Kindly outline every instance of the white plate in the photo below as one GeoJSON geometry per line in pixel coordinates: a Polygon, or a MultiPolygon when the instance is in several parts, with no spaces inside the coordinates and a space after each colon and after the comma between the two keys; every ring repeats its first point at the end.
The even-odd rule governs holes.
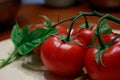
{"type": "MultiPolygon", "coordinates": [[[[34,55],[30,55],[26,57],[23,57],[15,61],[1,69],[0,70],[0,80],[73,80],[73,77],[69,78],[71,77],[67,78],[59,77],[53,74],[46,70],[46,69],[41,62],[40,58],[38,56],[34,55]]],[[[14,46],[11,40],[10,39],[6,39],[8,40],[0,41],[0,59],[6,58],[6,57],[10,55],[10,53],[12,53],[14,49],[14,46]]],[[[114,30],[115,32],[120,33],[120,31],[118,30],[114,30]]]]}

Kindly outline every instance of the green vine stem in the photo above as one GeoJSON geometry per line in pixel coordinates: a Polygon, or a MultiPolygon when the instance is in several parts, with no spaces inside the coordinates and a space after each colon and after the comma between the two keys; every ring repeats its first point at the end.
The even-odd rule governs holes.
{"type": "Polygon", "coordinates": [[[100,43],[101,49],[105,49],[106,47],[105,43],[103,41],[100,36],[99,27],[101,23],[108,15],[109,14],[105,14],[105,15],[101,17],[98,21],[96,31],[97,29],[97,35],[99,43],[100,43]]]}
{"type": "Polygon", "coordinates": [[[72,22],[70,26],[70,28],[68,32],[68,34],[66,40],[67,41],[69,41],[70,37],[70,34],[72,29],[71,29],[75,21],[81,16],[92,16],[103,17],[103,15],[106,19],[113,21],[120,24],[120,19],[109,14],[105,14],[106,15],[108,16],[105,17],[104,14],[102,14],[99,13],[95,11],[93,12],[79,12],[78,15],[70,18],[64,19],[56,23],[51,27],[53,27],[64,22],[71,20],[72,22]]]}
{"type": "MultiPolygon", "coordinates": [[[[109,14],[107,14],[106,19],[113,21],[120,24],[120,19],[116,17],[109,14]]],[[[93,13],[96,15],[94,16],[101,17],[105,15],[100,13],[99,13],[95,11],[93,13]]]]}
{"type": "Polygon", "coordinates": [[[72,29],[73,26],[75,22],[79,17],[83,15],[83,13],[80,14],[73,18],[72,22],[69,29],[67,37],[66,36],[66,41],[69,41],[70,40],[70,36],[72,29]]]}
{"type": "MultiPolygon", "coordinates": [[[[78,18],[82,16],[85,16],[86,19],[86,16],[96,16],[95,13],[96,12],[79,12],[79,13],[76,17],[72,18],[72,22],[70,26],[66,40],[67,41],[68,41],[70,40],[70,36],[72,28],[73,25],[78,18]]],[[[87,22],[86,24],[88,24],[87,22]]],[[[86,20],[85,19],[85,21],[86,21],[86,20]]]]}
{"type": "Polygon", "coordinates": [[[87,17],[84,15],[85,22],[86,28],[89,28],[87,17]]]}
{"type": "MultiPolygon", "coordinates": [[[[103,17],[105,15],[100,13],[99,13],[95,11],[93,12],[79,12],[77,16],[78,16],[79,15],[84,16],[82,15],[86,16],[90,16],[103,17]]],[[[113,21],[120,24],[120,19],[116,17],[109,14],[107,14],[106,19],[113,21]]],[[[72,21],[76,16],[75,16],[61,20],[53,25],[52,27],[53,27],[67,21],[71,20],[72,21]]]]}
{"type": "MultiPolygon", "coordinates": [[[[84,15],[89,16],[93,16],[100,17],[100,18],[104,16],[105,14],[103,14],[99,13],[95,11],[93,12],[83,12],[84,15]]],[[[120,18],[118,18],[109,14],[106,14],[107,15],[106,18],[107,19],[115,22],[120,24],[120,18]]],[[[81,12],[78,13],[81,14],[81,12]]]]}
{"type": "Polygon", "coordinates": [[[58,25],[67,21],[72,21],[76,16],[68,18],[67,18],[60,21],[59,21],[52,26],[52,28],[56,26],[57,25],[58,25]]]}

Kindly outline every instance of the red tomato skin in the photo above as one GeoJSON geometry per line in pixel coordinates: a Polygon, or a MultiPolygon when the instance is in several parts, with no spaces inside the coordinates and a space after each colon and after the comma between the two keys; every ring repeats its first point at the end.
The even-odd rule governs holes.
{"type": "Polygon", "coordinates": [[[64,42],[59,39],[55,37],[51,37],[47,39],[43,44],[41,50],[41,58],[44,64],[47,68],[50,71],[61,76],[67,76],[74,75],[76,73],[80,72],[82,69],[84,65],[85,48],[85,46],[80,46],[77,44],[72,43],[68,43],[64,42]]]}
{"type": "MultiPolygon", "coordinates": [[[[67,34],[67,30],[64,26],[60,25],[56,25],[58,26],[55,26],[55,28],[59,29],[57,33],[56,34],[58,35],[67,34]]],[[[40,53],[41,45],[38,46],[33,49],[33,52],[38,55],[40,55],[40,53]]],[[[44,28],[46,26],[44,25],[42,26],[31,26],[30,31],[35,30],[37,28],[44,28]]]]}
{"type": "Polygon", "coordinates": [[[107,49],[103,54],[102,60],[105,66],[102,66],[104,65],[100,63],[100,65],[98,65],[95,61],[95,55],[97,51],[95,48],[89,48],[87,52],[86,51],[85,62],[85,66],[88,73],[90,77],[94,80],[120,80],[120,68],[119,70],[120,66],[119,62],[120,60],[120,43],[117,43],[107,49]]]}
{"type": "Polygon", "coordinates": [[[80,31],[78,35],[78,37],[83,38],[81,39],[86,40],[84,41],[88,44],[91,42],[94,35],[94,30],[96,29],[97,25],[96,23],[92,28],[82,28],[80,31]]]}
{"type": "Polygon", "coordinates": [[[40,45],[39,45],[33,49],[33,52],[38,55],[40,55],[40,52],[42,44],[40,45]]]}
{"type": "Polygon", "coordinates": [[[94,33],[94,31],[90,29],[81,29],[81,30],[78,36],[76,37],[83,38],[81,39],[85,40],[86,43],[90,43],[93,37],[94,33]]]}
{"type": "Polygon", "coordinates": [[[59,29],[57,33],[58,34],[67,34],[67,30],[64,26],[60,25],[55,26],[56,29],[59,29]]]}
{"type": "Polygon", "coordinates": [[[76,35],[77,33],[77,38],[81,38],[88,44],[91,42],[94,35],[94,30],[96,29],[97,25],[96,23],[95,26],[94,24],[92,28],[80,28],[80,27],[73,29],[73,31],[72,35],[76,35]]]}
{"type": "MultiPolygon", "coordinates": [[[[101,37],[104,42],[104,43],[108,43],[109,42],[113,39],[119,34],[117,33],[112,33],[110,34],[105,34],[101,36],[101,37]]],[[[118,38],[115,42],[116,44],[116,42],[120,42],[120,38],[118,38]]],[[[98,40],[97,39],[94,43],[94,44],[98,44],[98,40]]]]}
{"type": "Polygon", "coordinates": [[[73,30],[72,28],[73,32],[70,34],[73,36],[79,33],[81,29],[79,26],[77,28],[76,26],[73,30]]]}

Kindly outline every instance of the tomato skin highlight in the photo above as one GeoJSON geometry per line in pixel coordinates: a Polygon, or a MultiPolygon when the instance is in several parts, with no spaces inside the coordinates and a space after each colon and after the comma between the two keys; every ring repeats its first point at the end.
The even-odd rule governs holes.
{"type": "MultiPolygon", "coordinates": [[[[120,60],[120,38],[119,38],[114,42],[115,43],[111,46],[105,51],[104,52],[102,56],[102,60],[103,64],[101,63],[97,64],[95,60],[95,54],[97,53],[97,49],[93,48],[92,47],[87,50],[85,58],[85,66],[88,73],[90,77],[94,80],[120,80],[120,68],[119,70],[120,66],[119,62],[120,60]]],[[[113,39],[116,35],[119,35],[115,33],[111,33],[113,34],[109,34],[102,36],[102,40],[107,43],[113,39]]],[[[98,44],[98,41],[96,41],[96,44],[98,44]]]]}
{"type": "MultiPolygon", "coordinates": [[[[81,71],[84,65],[85,47],[86,48],[85,46],[79,46],[78,44],[72,43],[68,43],[64,42],[59,39],[55,37],[51,37],[47,39],[43,44],[41,50],[41,59],[46,67],[47,67],[48,70],[58,75],[63,76],[68,76],[73,75],[81,71]]],[[[83,40],[83,42],[81,41],[83,44],[84,42],[83,40]]]]}

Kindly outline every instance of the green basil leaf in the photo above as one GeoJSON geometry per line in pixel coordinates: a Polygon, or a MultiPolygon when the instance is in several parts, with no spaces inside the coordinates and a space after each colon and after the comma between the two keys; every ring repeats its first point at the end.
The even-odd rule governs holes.
{"type": "MultiPolygon", "coordinates": [[[[108,20],[103,20],[100,25],[99,28],[100,35],[108,34],[112,33],[112,30],[107,21],[108,20]]],[[[96,40],[97,36],[97,29],[95,29],[94,34],[94,38],[93,36],[92,42],[94,42],[96,40]]]]}
{"type": "Polygon", "coordinates": [[[21,35],[22,35],[22,39],[20,43],[22,44],[23,43],[27,41],[28,39],[28,35],[30,27],[30,25],[26,25],[23,29],[21,35]]]}
{"type": "Polygon", "coordinates": [[[21,29],[17,23],[15,24],[17,25],[14,25],[11,35],[11,39],[16,47],[19,47],[21,44],[22,43],[26,41],[28,33],[29,27],[30,26],[25,26],[23,30],[21,29]]]}
{"type": "MultiPolygon", "coordinates": [[[[59,30],[56,29],[44,29],[47,31],[45,35],[41,36],[40,37],[29,42],[27,42],[23,43],[20,47],[18,47],[19,54],[21,55],[25,55],[29,54],[29,51],[30,53],[33,49],[34,48],[42,43],[50,36],[54,34],[59,30]]],[[[41,34],[42,34],[42,33],[41,32],[41,34]]]]}
{"type": "Polygon", "coordinates": [[[44,35],[43,34],[46,30],[43,28],[38,28],[34,30],[28,34],[28,40],[31,41],[40,37],[44,35]]]}
{"type": "Polygon", "coordinates": [[[10,35],[12,42],[13,42],[15,46],[19,46],[22,39],[22,28],[21,30],[18,24],[15,24],[13,27],[11,34],[11,37],[10,35]]]}

